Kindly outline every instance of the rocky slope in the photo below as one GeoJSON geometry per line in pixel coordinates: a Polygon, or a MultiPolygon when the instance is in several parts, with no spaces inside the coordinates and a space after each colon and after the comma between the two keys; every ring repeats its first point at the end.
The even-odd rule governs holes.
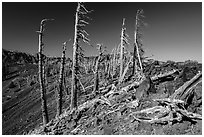
{"type": "MultiPolygon", "coordinates": [[[[177,89],[196,75],[198,71],[202,71],[202,65],[196,62],[191,61],[181,62],[163,62],[151,60],[144,61],[145,75],[151,77],[176,69],[179,72],[171,76],[159,80],[153,81],[154,90],[148,90],[148,96],[147,93],[145,81],[140,85],[128,90],[128,92],[113,94],[115,95],[105,96],[113,89],[108,89],[109,85],[114,84],[114,80],[104,78],[101,71],[101,81],[100,85],[101,93],[97,96],[92,93],[93,88],[86,88],[93,84],[93,73],[83,74],[81,81],[86,89],[85,93],[81,88],[79,91],[78,104],[81,105],[81,111],[77,110],[69,111],[70,99],[70,89],[71,77],[69,67],[66,67],[66,88],[63,94],[63,106],[64,114],[59,118],[55,118],[56,112],[56,105],[55,96],[58,85],[60,58],[49,59],[46,66],[46,84],[48,104],[48,110],[50,122],[45,129],[42,125],[41,108],[38,78],[38,67],[36,63],[36,57],[24,54],[25,53],[15,53],[3,50],[3,55],[4,63],[8,64],[9,73],[6,73],[6,77],[2,82],[2,131],[4,135],[13,134],[100,134],[154,134],[202,134],[202,120],[197,120],[183,119],[179,122],[167,123],[164,124],[158,123],[139,122],[130,116],[131,113],[158,105],[158,102],[152,101],[154,99],[161,99],[169,97],[177,89]],[[145,91],[145,94],[141,94],[144,99],[140,100],[140,104],[137,108],[133,102],[138,98],[140,91],[145,91]],[[85,102],[92,107],[87,108],[83,106],[85,102]],[[20,58],[16,56],[20,56],[23,61],[19,62],[20,58]]],[[[202,115],[202,83],[199,83],[194,89],[189,105],[186,109],[190,112],[202,115]]],[[[131,78],[125,77],[125,81],[120,86],[116,86],[115,92],[119,91],[138,80],[139,76],[135,76],[131,78]]]]}

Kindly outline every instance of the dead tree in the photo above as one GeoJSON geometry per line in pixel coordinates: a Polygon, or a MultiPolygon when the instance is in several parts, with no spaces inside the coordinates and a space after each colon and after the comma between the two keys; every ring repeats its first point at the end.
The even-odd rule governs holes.
{"type": "Polygon", "coordinates": [[[113,78],[116,73],[115,70],[116,72],[116,48],[113,48],[112,52],[111,53],[111,62],[110,73],[112,77],[113,78]]]}
{"type": "Polygon", "coordinates": [[[84,35],[88,35],[88,33],[84,30],[84,26],[85,26],[89,23],[84,20],[84,19],[89,17],[86,16],[90,11],[87,10],[82,3],[79,2],[76,10],[75,21],[75,31],[74,35],[73,52],[73,58],[72,75],[72,80],[71,97],[71,109],[76,108],[77,108],[77,92],[78,86],[77,88],[78,83],[77,76],[79,73],[79,62],[81,57],[82,59],[83,54],[83,50],[81,46],[79,44],[79,40],[82,39],[84,43],[89,43],[89,39],[84,35]]]}
{"type": "MultiPolygon", "coordinates": [[[[162,124],[175,122],[179,122],[183,120],[183,118],[188,119],[192,121],[198,120],[202,120],[202,115],[195,113],[194,113],[187,111],[185,106],[191,104],[188,104],[188,99],[193,92],[197,92],[194,90],[193,90],[196,86],[198,84],[202,82],[202,73],[198,73],[198,74],[194,76],[191,80],[188,81],[174,92],[175,93],[168,98],[158,99],[153,99],[154,102],[155,100],[158,104],[158,105],[151,108],[147,108],[140,111],[137,111],[130,114],[129,116],[133,116],[134,119],[141,122],[141,121],[145,122],[154,123],[162,123],[162,124]],[[150,117],[146,117],[146,113],[147,114],[151,114],[150,117]],[[145,117],[141,117],[141,115],[142,113],[145,117]],[[137,115],[140,114],[140,116],[137,115]]],[[[133,102],[135,106],[137,106],[137,102],[133,102]]]]}
{"type": "Polygon", "coordinates": [[[61,115],[62,111],[62,99],[63,85],[63,80],[65,83],[64,74],[64,69],[66,57],[65,56],[66,47],[66,43],[67,42],[63,43],[63,48],[61,62],[60,76],[59,81],[58,98],[57,96],[57,116],[61,115]]]}
{"type": "Polygon", "coordinates": [[[132,60],[132,56],[131,58],[130,56],[129,61],[126,66],[124,70],[123,74],[119,81],[121,83],[122,83],[127,72],[130,64],[131,64],[132,60]]]}
{"type": "Polygon", "coordinates": [[[99,92],[99,76],[98,72],[99,68],[99,63],[103,54],[102,47],[102,45],[100,44],[98,44],[98,49],[99,55],[96,62],[95,67],[94,76],[95,74],[94,78],[95,76],[94,89],[95,94],[98,90],[99,92]]]}
{"type": "Polygon", "coordinates": [[[141,22],[143,21],[139,18],[144,17],[143,14],[143,10],[137,10],[136,17],[135,25],[134,40],[134,46],[133,61],[133,68],[132,75],[134,75],[137,64],[136,63],[136,55],[137,53],[137,57],[139,64],[140,69],[143,73],[142,61],[141,63],[141,58],[140,54],[143,54],[139,52],[143,51],[142,47],[141,49],[141,44],[139,38],[140,40],[141,34],[139,30],[141,29],[141,27],[143,22],[141,22]],[[140,44],[140,48],[139,46],[140,44]]]}
{"type": "Polygon", "coordinates": [[[121,33],[121,37],[120,50],[120,78],[122,76],[123,68],[123,43],[124,39],[123,41],[124,36],[123,38],[125,29],[124,27],[125,19],[123,19],[123,21],[121,33]]]}
{"type": "Polygon", "coordinates": [[[124,46],[125,44],[129,44],[127,39],[128,37],[128,36],[125,31],[126,31],[125,24],[125,18],[123,18],[122,28],[121,32],[120,47],[120,79],[122,77],[123,73],[123,60],[124,56],[123,58],[124,50],[124,46]]]}
{"type": "Polygon", "coordinates": [[[107,57],[107,78],[110,78],[110,74],[111,66],[111,58],[108,54],[107,57]]]}
{"type": "Polygon", "coordinates": [[[52,19],[43,19],[40,24],[40,31],[36,31],[39,33],[39,80],[40,84],[41,100],[41,104],[42,114],[43,120],[43,124],[47,124],[49,120],[48,117],[47,105],[46,96],[45,83],[43,82],[45,82],[43,78],[45,75],[42,73],[44,72],[43,67],[43,58],[42,60],[43,51],[42,49],[44,44],[43,43],[43,33],[45,25],[46,22],[50,20],[54,20],[52,19]]]}
{"type": "Polygon", "coordinates": [[[202,73],[200,72],[196,75],[190,80],[185,83],[179,88],[173,93],[175,94],[172,94],[170,98],[173,100],[174,99],[182,99],[189,95],[192,91],[191,89],[196,86],[196,85],[202,81],[202,73]]]}
{"type": "Polygon", "coordinates": [[[113,52],[114,52],[113,55],[113,71],[112,69],[113,73],[113,77],[116,73],[116,56],[117,54],[116,47],[113,52]]]}

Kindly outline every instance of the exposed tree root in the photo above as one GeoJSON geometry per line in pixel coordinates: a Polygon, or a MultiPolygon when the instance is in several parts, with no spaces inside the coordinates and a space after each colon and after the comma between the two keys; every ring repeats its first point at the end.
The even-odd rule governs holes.
{"type": "Polygon", "coordinates": [[[186,117],[192,120],[197,119],[202,120],[202,115],[190,112],[187,111],[179,108],[175,108],[170,105],[166,107],[160,106],[156,106],[152,108],[150,108],[135,112],[133,112],[128,116],[133,116],[134,119],[141,122],[157,123],[161,123],[162,124],[177,121],[177,122],[181,121],[183,117],[186,117]],[[146,114],[154,114],[155,112],[155,115],[151,117],[144,117],[138,116],[136,115],[143,114],[145,113],[146,114]]]}
{"type": "Polygon", "coordinates": [[[128,116],[133,116],[134,120],[140,121],[140,122],[159,123],[171,123],[177,121],[177,122],[181,121],[185,117],[190,119],[193,120],[202,120],[202,115],[190,112],[189,112],[184,108],[185,100],[175,99],[176,98],[181,98],[184,96],[186,96],[191,93],[193,88],[199,83],[201,82],[201,78],[202,74],[200,73],[199,73],[189,81],[187,82],[177,90],[176,91],[170,98],[159,99],[155,99],[152,101],[156,101],[159,102],[159,106],[155,106],[151,108],[144,109],[140,111],[133,112],[128,116]],[[141,115],[142,114],[147,114],[145,115],[152,114],[154,115],[150,117],[142,117],[137,115],[141,115]]]}

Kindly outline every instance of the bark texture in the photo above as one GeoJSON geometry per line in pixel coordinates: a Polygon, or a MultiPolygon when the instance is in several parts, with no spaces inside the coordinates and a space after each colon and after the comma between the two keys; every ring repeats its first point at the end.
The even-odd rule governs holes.
{"type": "Polygon", "coordinates": [[[58,97],[57,104],[57,116],[61,115],[62,113],[62,99],[63,93],[62,95],[64,85],[63,87],[63,84],[64,82],[62,81],[65,81],[64,76],[64,69],[66,57],[65,58],[66,45],[66,41],[63,45],[63,49],[62,53],[61,64],[60,73],[59,84],[58,95],[57,99],[58,97]]]}

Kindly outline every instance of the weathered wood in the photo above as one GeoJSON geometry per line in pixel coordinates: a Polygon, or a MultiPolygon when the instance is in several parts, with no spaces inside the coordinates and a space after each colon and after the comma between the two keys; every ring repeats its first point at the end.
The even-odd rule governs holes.
{"type": "MultiPolygon", "coordinates": [[[[178,122],[182,120],[182,117],[186,117],[193,120],[202,120],[202,115],[190,112],[187,111],[184,106],[186,102],[184,101],[186,100],[179,100],[191,93],[193,87],[194,88],[199,82],[200,84],[202,75],[203,74],[199,73],[197,75],[193,77],[190,81],[187,82],[177,90],[176,91],[170,98],[159,99],[155,99],[152,101],[156,101],[160,103],[158,106],[155,106],[151,108],[144,109],[140,111],[133,112],[128,116],[133,116],[134,120],[136,120],[140,122],[159,123],[170,123],[174,121],[178,121],[178,122]],[[155,112],[155,116],[153,117],[140,117],[135,115],[142,114],[142,113],[149,114],[154,114],[155,112]],[[173,116],[174,114],[174,118],[173,116]]],[[[127,106],[131,107],[136,105],[137,108],[138,102],[133,101],[134,104],[129,103],[127,106]]]]}
{"type": "Polygon", "coordinates": [[[124,50],[123,52],[124,48],[124,39],[123,41],[124,37],[124,33],[125,27],[124,29],[125,22],[125,18],[123,18],[122,28],[121,33],[120,46],[120,77],[122,77],[123,69],[123,56],[124,50]]]}
{"type": "MultiPolygon", "coordinates": [[[[127,86],[126,86],[122,88],[118,91],[115,91],[115,87],[114,89],[113,87],[114,90],[112,90],[106,94],[105,93],[105,97],[109,97],[110,98],[114,96],[115,94],[119,95],[118,94],[124,93],[122,92],[126,93],[131,89],[134,87],[138,87],[140,84],[144,82],[146,78],[145,77],[144,75],[140,77],[142,78],[138,81],[135,81],[127,86]]],[[[142,92],[144,91],[137,90],[140,91],[137,93],[139,94],[139,92],[142,92]]]]}
{"type": "Polygon", "coordinates": [[[79,68],[78,59],[79,54],[78,47],[79,46],[78,43],[78,35],[77,37],[78,30],[79,18],[78,16],[80,8],[80,3],[78,3],[78,4],[75,17],[75,30],[74,37],[73,52],[73,59],[72,74],[72,81],[71,96],[71,107],[70,107],[71,109],[76,108],[77,108],[77,81],[76,77],[78,68],[79,68]]]}
{"type": "Polygon", "coordinates": [[[134,43],[133,56],[133,64],[132,75],[133,77],[137,69],[136,64],[137,66],[136,59],[136,47],[134,43]]]}
{"type": "Polygon", "coordinates": [[[92,100],[90,100],[84,103],[78,107],[78,111],[82,111],[86,109],[88,109],[94,106],[94,104],[99,103],[105,104],[111,106],[111,102],[110,104],[109,100],[105,99],[107,98],[102,97],[98,97],[92,100]]]}
{"type": "Polygon", "coordinates": [[[66,57],[65,56],[66,47],[66,43],[67,42],[63,43],[63,48],[61,62],[60,74],[59,81],[59,87],[58,92],[57,96],[58,94],[57,99],[57,116],[61,115],[62,111],[62,97],[63,87],[64,73],[64,69],[66,57]]]}
{"type": "Polygon", "coordinates": [[[141,59],[139,52],[138,41],[138,30],[139,26],[138,22],[140,13],[140,10],[137,10],[136,17],[135,27],[134,38],[134,45],[136,49],[137,56],[139,63],[141,72],[142,71],[143,73],[143,69],[141,59]]]}
{"type": "Polygon", "coordinates": [[[162,74],[156,75],[151,77],[152,82],[153,81],[157,81],[161,79],[165,79],[163,78],[174,75],[176,73],[178,73],[178,70],[174,70],[176,69],[169,71],[162,74]]]}
{"type": "Polygon", "coordinates": [[[78,83],[77,76],[79,73],[79,66],[80,56],[81,58],[83,54],[82,52],[83,50],[81,46],[79,46],[79,39],[80,39],[84,42],[89,44],[89,39],[84,36],[89,34],[83,29],[83,26],[85,26],[89,23],[85,21],[84,21],[82,17],[82,16],[85,17],[89,12],[90,11],[86,10],[84,6],[79,2],[78,1],[78,5],[76,10],[75,19],[75,31],[74,35],[73,52],[73,59],[72,74],[72,78],[71,95],[71,104],[70,108],[72,109],[77,108],[77,97],[78,83]]]}
{"type": "Polygon", "coordinates": [[[175,94],[172,94],[170,98],[173,99],[177,99],[178,97],[178,99],[182,98],[183,95],[186,96],[186,94],[190,94],[191,93],[187,91],[190,91],[191,87],[195,86],[196,85],[201,81],[202,77],[202,73],[200,71],[198,74],[193,77],[190,81],[188,81],[185,83],[179,88],[173,93],[175,94]]]}
{"type": "Polygon", "coordinates": [[[123,74],[120,78],[119,83],[122,83],[127,72],[129,68],[129,64],[130,65],[132,61],[132,57],[130,57],[129,62],[127,64],[126,68],[124,70],[123,74]]]}
{"type": "Polygon", "coordinates": [[[117,52],[115,47],[113,50],[113,66],[111,67],[113,67],[112,71],[112,75],[115,76],[116,72],[116,64],[117,66],[116,61],[116,56],[117,52]]]}
{"type": "Polygon", "coordinates": [[[102,47],[101,43],[100,45],[99,43],[98,46],[99,55],[96,62],[95,69],[94,74],[95,72],[94,76],[95,74],[94,79],[95,77],[94,88],[94,92],[100,91],[99,90],[99,71],[98,73],[99,67],[99,63],[103,54],[102,47]]]}
{"type": "Polygon", "coordinates": [[[42,111],[43,123],[44,125],[48,123],[49,120],[48,117],[47,105],[46,96],[45,84],[44,77],[43,61],[42,57],[43,53],[43,34],[45,23],[49,20],[53,20],[51,19],[43,19],[40,24],[40,31],[36,31],[39,33],[39,80],[40,84],[41,100],[41,107],[42,111]]]}
{"type": "Polygon", "coordinates": [[[132,113],[128,115],[131,116],[136,120],[140,122],[158,123],[170,123],[174,121],[178,121],[178,122],[182,120],[182,117],[188,117],[189,119],[196,120],[202,120],[202,115],[190,112],[189,112],[183,108],[180,108],[180,103],[183,103],[183,101],[179,100],[172,100],[168,98],[169,99],[157,99],[157,101],[162,101],[163,103],[159,104],[163,106],[155,106],[151,108],[144,109],[140,111],[132,112],[132,113]],[[154,116],[152,117],[142,117],[137,115],[141,114],[145,114],[143,113],[148,114],[154,114],[154,116]]]}

